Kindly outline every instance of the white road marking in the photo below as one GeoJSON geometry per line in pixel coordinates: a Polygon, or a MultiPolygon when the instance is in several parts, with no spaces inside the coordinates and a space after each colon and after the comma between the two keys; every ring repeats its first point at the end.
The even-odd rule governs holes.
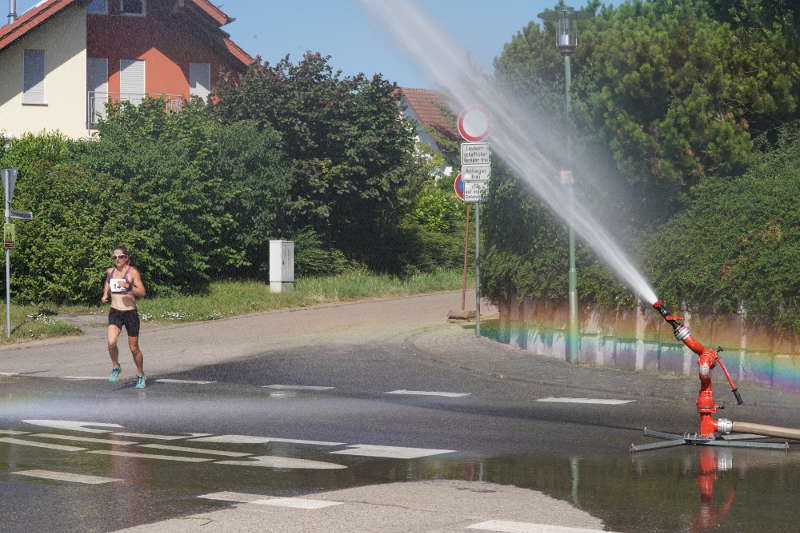
{"type": "Polygon", "coordinates": [[[61,379],[74,380],[95,380],[104,381],[108,379],[107,377],[103,376],[62,376],[61,379]]]}
{"type": "Polygon", "coordinates": [[[93,426],[113,428],[122,428],[123,426],[116,424],[102,423],[81,421],[28,419],[22,421],[29,424],[58,429],[94,433],[108,433],[108,430],[93,429],[84,427],[85,426],[93,426]]]}
{"type": "Polygon", "coordinates": [[[540,524],[523,522],[496,520],[492,520],[469,526],[466,529],[475,529],[503,533],[598,533],[604,530],[593,529],[576,528],[546,524],[540,524]]]}
{"type": "Polygon", "coordinates": [[[307,509],[307,510],[324,508],[339,505],[340,505],[344,502],[323,501],[305,498],[270,498],[266,499],[261,499],[251,502],[253,504],[292,508],[301,509],[307,509]]]}
{"type": "Polygon", "coordinates": [[[0,372],[0,376],[7,377],[19,376],[19,373],[11,372],[0,372]]]}
{"type": "Polygon", "coordinates": [[[82,437],[66,435],[46,433],[38,433],[29,435],[32,437],[36,437],[52,439],[56,439],[72,441],[94,443],[126,446],[138,443],[135,441],[125,441],[109,439],[105,439],[86,437],[82,437]]]}
{"type": "Polygon", "coordinates": [[[249,458],[251,460],[231,461],[218,461],[214,464],[220,464],[241,466],[274,468],[297,469],[316,469],[321,470],[346,469],[347,466],[334,463],[301,459],[289,457],[277,456],[257,456],[249,458]]]}
{"type": "Polygon", "coordinates": [[[141,448],[164,449],[162,450],[178,451],[210,455],[217,455],[231,457],[245,457],[253,454],[237,452],[232,452],[217,450],[196,448],[155,444],[145,444],[140,446],[141,448]]]}
{"type": "Polygon", "coordinates": [[[540,402],[563,403],[593,404],[604,405],[619,405],[634,402],[635,400],[602,399],[582,398],[556,397],[547,397],[536,400],[540,402]]]}
{"type": "Polygon", "coordinates": [[[182,462],[205,462],[212,461],[212,459],[180,456],[174,456],[151,454],[131,452],[125,452],[109,450],[93,450],[86,453],[108,455],[137,458],[161,460],[168,460],[182,462]]]}
{"type": "Polygon", "coordinates": [[[330,452],[332,454],[352,455],[358,456],[388,458],[407,459],[411,459],[455,452],[455,450],[436,449],[414,448],[389,446],[357,444],[355,445],[350,445],[347,449],[330,452]]]}
{"type": "Polygon", "coordinates": [[[266,385],[261,387],[266,388],[277,390],[302,390],[317,391],[332,390],[336,388],[332,386],[321,386],[299,385],[274,384],[270,385],[266,385]]]}
{"type": "Polygon", "coordinates": [[[167,379],[156,379],[153,381],[160,383],[165,383],[186,384],[197,384],[204,385],[216,383],[216,381],[194,380],[167,379]]]}
{"type": "Polygon", "coordinates": [[[12,472],[14,474],[45,479],[87,484],[101,484],[122,481],[121,479],[77,474],[65,472],[61,472],[42,470],[28,470],[12,472]]]}
{"type": "Polygon", "coordinates": [[[114,432],[113,435],[124,437],[129,437],[149,439],[166,440],[173,440],[186,439],[190,437],[186,435],[169,435],[147,434],[138,433],[122,432],[114,432]]]}
{"type": "Polygon", "coordinates": [[[0,438],[0,442],[17,445],[45,448],[63,451],[83,451],[85,448],[70,446],[30,441],[19,439],[5,437],[7,438],[0,438]]]}
{"type": "Polygon", "coordinates": [[[289,439],[261,436],[239,435],[220,435],[218,436],[211,436],[202,438],[188,439],[194,442],[208,442],[238,444],[265,444],[269,442],[275,442],[295,444],[304,444],[320,446],[340,446],[347,443],[289,439]]]}
{"type": "Polygon", "coordinates": [[[388,392],[384,394],[403,395],[435,396],[455,398],[468,396],[472,393],[437,392],[433,391],[418,391],[402,389],[388,392]]]}
{"type": "Polygon", "coordinates": [[[6,430],[0,429],[0,434],[11,435],[23,435],[27,434],[27,432],[23,432],[12,430],[6,430]]]}
{"type": "Polygon", "coordinates": [[[238,503],[244,503],[304,509],[318,509],[342,504],[345,502],[339,502],[309,499],[307,498],[275,498],[252,494],[231,492],[219,492],[198,496],[199,498],[238,503]]]}

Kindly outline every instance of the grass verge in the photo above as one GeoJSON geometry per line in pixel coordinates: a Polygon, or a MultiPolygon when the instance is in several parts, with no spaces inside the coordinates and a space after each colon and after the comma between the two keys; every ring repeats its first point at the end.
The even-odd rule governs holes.
{"type": "MultiPolygon", "coordinates": [[[[461,288],[461,270],[444,270],[401,278],[364,272],[352,272],[336,276],[301,278],[296,281],[294,290],[280,293],[271,293],[267,283],[255,281],[226,281],[212,282],[205,294],[142,299],[138,304],[141,319],[146,322],[163,323],[212,320],[256,312],[376,298],[406,296],[461,288]]],[[[97,315],[87,323],[105,323],[106,306],[14,305],[12,301],[12,336],[8,338],[2,334],[2,344],[16,343],[51,337],[82,334],[80,328],[61,319],[69,315],[97,315]]]]}

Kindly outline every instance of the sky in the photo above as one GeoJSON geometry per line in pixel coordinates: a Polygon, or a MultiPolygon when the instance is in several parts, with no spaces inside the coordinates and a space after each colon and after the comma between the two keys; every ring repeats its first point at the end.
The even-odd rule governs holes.
{"type": "MultiPolygon", "coordinates": [[[[422,70],[418,70],[404,52],[394,46],[379,27],[375,27],[358,0],[214,0],[215,4],[236,20],[223,28],[233,40],[252,56],[258,55],[274,64],[288,53],[295,62],[308,50],[332,56],[331,64],[345,74],[382,74],[386,79],[407,87],[435,88],[422,70]]],[[[440,23],[442,30],[471,54],[472,58],[490,73],[493,58],[500,53],[507,42],[540,12],[555,5],[558,0],[415,0],[415,4],[440,23]]],[[[21,13],[36,4],[38,0],[17,0],[17,14],[21,13]]],[[[0,0],[3,14],[8,11],[8,0],[0,0]]],[[[569,3],[577,8],[585,4],[584,0],[569,3]]],[[[393,0],[383,0],[391,4],[393,0]]]]}

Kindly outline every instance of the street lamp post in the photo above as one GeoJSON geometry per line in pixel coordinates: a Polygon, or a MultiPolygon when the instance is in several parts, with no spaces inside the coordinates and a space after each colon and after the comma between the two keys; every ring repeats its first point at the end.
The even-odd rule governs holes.
{"type": "MultiPolygon", "coordinates": [[[[568,119],[571,113],[571,70],[570,57],[577,47],[577,33],[576,14],[572,7],[562,6],[558,10],[540,13],[539,17],[545,20],[554,21],[556,25],[556,45],[564,57],[565,81],[565,114],[568,119]]],[[[579,347],[578,313],[575,233],[571,223],[568,223],[569,239],[569,270],[568,274],[569,292],[569,312],[568,361],[577,364],[579,347]]],[[[574,181],[572,173],[569,169],[562,169],[560,178],[563,186],[568,187],[569,195],[568,205],[570,222],[574,216],[574,181]]],[[[566,165],[570,165],[572,156],[571,137],[567,124],[566,165]]]]}

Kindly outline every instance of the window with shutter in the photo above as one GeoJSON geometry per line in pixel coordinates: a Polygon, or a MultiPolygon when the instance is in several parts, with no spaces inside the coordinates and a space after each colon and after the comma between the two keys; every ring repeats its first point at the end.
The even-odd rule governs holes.
{"type": "Polygon", "coordinates": [[[44,85],[45,73],[45,50],[35,49],[25,49],[23,57],[23,85],[22,104],[45,104],[45,89],[44,85]]]}
{"type": "Polygon", "coordinates": [[[190,90],[189,92],[191,96],[196,96],[206,101],[211,89],[211,67],[209,63],[190,63],[189,68],[189,78],[190,90]]]}
{"type": "Polygon", "coordinates": [[[143,100],[145,96],[145,60],[123,59],[120,62],[120,99],[139,105],[143,100]]]}

